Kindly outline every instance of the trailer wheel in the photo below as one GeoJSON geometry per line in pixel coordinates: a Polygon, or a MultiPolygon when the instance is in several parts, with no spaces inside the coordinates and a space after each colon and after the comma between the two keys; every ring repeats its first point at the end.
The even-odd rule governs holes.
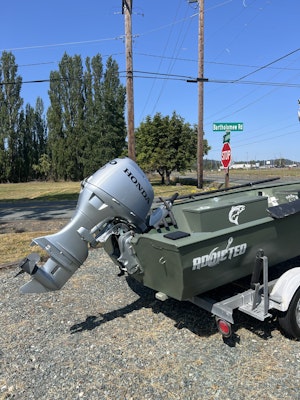
{"type": "Polygon", "coordinates": [[[278,317],[279,323],[284,332],[289,336],[295,338],[300,339],[300,288],[298,288],[298,289],[295,293],[290,303],[288,310],[284,313],[282,314],[278,317]]]}

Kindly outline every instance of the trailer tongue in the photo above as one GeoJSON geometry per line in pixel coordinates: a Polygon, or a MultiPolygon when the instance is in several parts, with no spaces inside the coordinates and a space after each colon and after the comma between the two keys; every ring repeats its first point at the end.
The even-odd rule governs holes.
{"type": "Polygon", "coordinates": [[[273,309],[277,311],[285,331],[291,336],[300,337],[299,306],[300,270],[296,268],[273,283],[268,282],[267,272],[270,267],[299,255],[298,232],[300,224],[300,182],[283,184],[266,181],[249,184],[229,190],[210,192],[194,196],[177,196],[154,203],[152,186],[140,168],[129,158],[113,160],[83,182],[75,214],[69,224],[58,233],[34,239],[33,243],[39,245],[49,253],[49,259],[43,266],[39,266],[38,255],[32,254],[20,264],[21,269],[33,278],[20,289],[24,293],[59,290],[84,262],[88,255],[88,246],[101,245],[121,271],[129,274],[146,286],[155,290],[160,301],[170,297],[180,300],[187,300],[207,309],[217,316],[219,326],[233,323],[232,310],[237,308],[259,319],[268,318],[273,309]],[[255,278],[249,291],[222,304],[204,298],[204,293],[252,274],[255,269],[255,278]],[[264,276],[263,282],[259,282],[260,268],[255,267],[258,258],[263,265],[264,276]]]}

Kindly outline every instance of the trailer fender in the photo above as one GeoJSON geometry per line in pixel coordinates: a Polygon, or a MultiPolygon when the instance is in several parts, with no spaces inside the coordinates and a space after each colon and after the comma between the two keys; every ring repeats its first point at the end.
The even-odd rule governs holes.
{"type": "Polygon", "coordinates": [[[278,279],[273,288],[269,296],[270,300],[270,308],[274,308],[280,311],[284,312],[288,310],[291,301],[296,291],[300,286],[300,267],[296,267],[286,272],[278,279]]]}

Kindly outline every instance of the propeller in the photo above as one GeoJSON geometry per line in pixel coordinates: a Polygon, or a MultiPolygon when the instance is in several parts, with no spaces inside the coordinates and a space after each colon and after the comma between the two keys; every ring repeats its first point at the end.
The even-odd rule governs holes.
{"type": "Polygon", "coordinates": [[[22,269],[14,276],[16,277],[25,272],[30,273],[28,274],[32,275],[36,272],[37,268],[38,268],[36,264],[40,261],[40,257],[39,254],[34,252],[30,254],[19,263],[19,267],[22,269]]]}

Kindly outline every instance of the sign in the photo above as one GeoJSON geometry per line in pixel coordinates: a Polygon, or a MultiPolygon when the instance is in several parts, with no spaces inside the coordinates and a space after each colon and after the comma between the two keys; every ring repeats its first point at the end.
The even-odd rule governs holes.
{"type": "Polygon", "coordinates": [[[229,144],[230,140],[230,132],[227,131],[225,134],[224,136],[223,134],[223,143],[224,143],[228,142],[229,144]]]}
{"type": "Polygon", "coordinates": [[[223,145],[221,155],[221,161],[224,168],[228,168],[231,162],[231,148],[229,143],[227,142],[226,141],[223,145]]]}
{"type": "Polygon", "coordinates": [[[237,131],[243,131],[243,123],[241,122],[229,122],[227,123],[213,123],[213,131],[230,131],[228,132],[237,131]]]}

